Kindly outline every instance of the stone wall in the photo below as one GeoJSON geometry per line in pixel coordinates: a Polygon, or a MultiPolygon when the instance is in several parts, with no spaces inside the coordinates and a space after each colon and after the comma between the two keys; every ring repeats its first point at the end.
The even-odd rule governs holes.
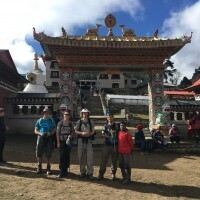
{"type": "Polygon", "coordinates": [[[122,109],[126,109],[128,111],[126,112],[132,113],[147,114],[148,114],[149,111],[148,110],[149,106],[148,108],[148,105],[127,105],[122,103],[118,104],[116,103],[109,103],[108,107],[109,107],[110,112],[114,114],[118,114],[122,112],[121,111],[122,109]]]}

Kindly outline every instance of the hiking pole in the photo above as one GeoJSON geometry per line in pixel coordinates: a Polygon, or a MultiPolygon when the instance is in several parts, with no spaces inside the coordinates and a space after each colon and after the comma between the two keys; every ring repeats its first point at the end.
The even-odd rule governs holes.
{"type": "Polygon", "coordinates": [[[114,147],[114,152],[116,152],[116,149],[114,137],[113,132],[114,132],[111,128],[110,133],[111,133],[111,137],[114,147]]]}

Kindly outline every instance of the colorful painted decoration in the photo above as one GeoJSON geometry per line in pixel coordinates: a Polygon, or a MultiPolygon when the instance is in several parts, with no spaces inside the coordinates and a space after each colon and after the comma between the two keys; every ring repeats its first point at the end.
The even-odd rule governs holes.
{"type": "Polygon", "coordinates": [[[153,113],[156,118],[159,113],[162,113],[162,107],[158,107],[154,109],[154,113],[153,113]]]}
{"type": "Polygon", "coordinates": [[[61,99],[61,104],[65,104],[65,105],[69,106],[71,102],[69,97],[67,96],[63,96],[61,99]]]}
{"type": "Polygon", "coordinates": [[[155,82],[159,82],[162,81],[163,77],[162,78],[162,74],[158,73],[154,73],[156,74],[153,74],[153,79],[155,82]]]}
{"type": "Polygon", "coordinates": [[[65,94],[67,94],[71,89],[70,90],[70,85],[68,84],[62,84],[61,87],[61,92],[65,94]]]}
{"type": "Polygon", "coordinates": [[[160,96],[156,96],[153,100],[154,104],[158,106],[162,105],[163,101],[162,97],[160,96]]]}
{"type": "Polygon", "coordinates": [[[162,93],[163,89],[162,85],[158,84],[154,85],[154,88],[153,89],[156,94],[158,94],[162,93]]]}
{"type": "Polygon", "coordinates": [[[65,71],[63,71],[62,73],[61,71],[60,79],[65,80],[63,81],[68,81],[71,77],[70,73],[65,71]]]}

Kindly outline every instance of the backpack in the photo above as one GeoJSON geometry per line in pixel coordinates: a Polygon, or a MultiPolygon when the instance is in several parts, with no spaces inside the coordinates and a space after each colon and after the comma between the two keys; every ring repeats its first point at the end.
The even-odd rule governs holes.
{"type": "MultiPolygon", "coordinates": [[[[94,140],[95,139],[94,135],[96,135],[96,132],[93,133],[95,134],[93,134],[89,137],[85,138],[79,135],[78,138],[82,138],[83,142],[85,139],[87,141],[89,139],[94,140]]],[[[81,131],[81,128],[82,124],[86,126],[85,122],[84,124],[83,122],[80,118],[79,123],[80,121],[78,131],[81,131]]],[[[88,123],[90,127],[90,132],[92,132],[92,127],[90,118],[88,118],[88,123]]]]}

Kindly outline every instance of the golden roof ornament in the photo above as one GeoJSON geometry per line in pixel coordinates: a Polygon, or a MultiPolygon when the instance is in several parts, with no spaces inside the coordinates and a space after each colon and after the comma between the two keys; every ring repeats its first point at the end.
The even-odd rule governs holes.
{"type": "Polygon", "coordinates": [[[98,36],[98,30],[100,26],[101,28],[101,24],[96,24],[96,28],[94,29],[87,29],[87,31],[85,35],[88,36],[98,36]]]}
{"type": "Polygon", "coordinates": [[[191,43],[191,39],[192,39],[193,32],[191,32],[190,36],[186,36],[183,34],[181,38],[184,43],[191,43]]]}
{"type": "Polygon", "coordinates": [[[134,30],[130,29],[124,29],[125,24],[124,26],[124,24],[121,24],[118,26],[122,28],[122,35],[123,37],[128,36],[134,36],[135,37],[136,36],[134,32],[134,30]]]}
{"type": "Polygon", "coordinates": [[[109,31],[107,36],[114,36],[112,30],[112,29],[116,24],[116,18],[111,14],[110,14],[106,16],[104,20],[105,24],[109,31]]]}

